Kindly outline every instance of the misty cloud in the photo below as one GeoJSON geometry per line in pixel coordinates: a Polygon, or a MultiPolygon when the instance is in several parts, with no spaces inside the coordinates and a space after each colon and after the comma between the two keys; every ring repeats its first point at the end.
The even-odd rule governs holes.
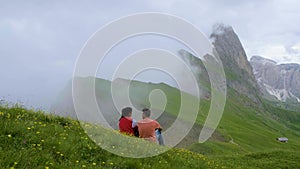
{"type": "Polygon", "coordinates": [[[253,55],[261,55],[279,62],[300,62],[299,41],[300,37],[298,20],[300,16],[299,2],[295,0],[278,1],[280,0],[252,1],[225,0],[219,1],[206,0],[202,1],[193,0],[143,1],[135,2],[125,1],[52,1],[0,1],[0,52],[1,60],[0,65],[1,69],[0,74],[1,80],[0,97],[10,101],[21,101],[36,107],[48,108],[55,99],[57,94],[72,76],[75,63],[80,50],[92,34],[107,23],[120,17],[139,12],[163,12],[182,17],[193,24],[205,33],[208,38],[212,30],[212,25],[216,23],[223,23],[227,25],[231,25],[241,40],[249,58],[253,55]]]}

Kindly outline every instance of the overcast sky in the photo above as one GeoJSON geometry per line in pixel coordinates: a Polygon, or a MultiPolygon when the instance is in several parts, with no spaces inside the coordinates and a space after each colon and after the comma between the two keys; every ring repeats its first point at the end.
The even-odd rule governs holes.
{"type": "Polygon", "coordinates": [[[162,12],[172,14],[183,18],[195,25],[208,36],[211,32],[213,23],[222,23],[232,26],[239,37],[249,58],[253,55],[260,55],[274,60],[280,63],[287,62],[300,63],[300,31],[299,27],[300,9],[300,3],[296,0],[253,0],[249,1],[233,0],[193,0],[133,1],[122,0],[118,1],[111,0],[79,1],[64,0],[50,1],[39,1],[35,0],[21,1],[0,1],[0,55],[1,59],[0,66],[0,98],[5,100],[14,102],[18,101],[34,107],[47,109],[55,99],[58,93],[72,76],[75,62],[80,50],[91,35],[105,24],[120,17],[140,12],[162,12]]]}

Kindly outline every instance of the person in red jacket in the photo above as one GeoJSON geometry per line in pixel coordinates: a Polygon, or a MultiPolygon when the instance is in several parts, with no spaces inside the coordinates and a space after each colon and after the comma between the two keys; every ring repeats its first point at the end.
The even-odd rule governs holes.
{"type": "Polygon", "coordinates": [[[131,117],[132,115],[132,109],[131,107],[127,107],[122,109],[122,115],[120,119],[119,120],[119,128],[120,132],[125,134],[137,136],[138,138],[138,129],[136,120],[135,120],[131,117]]]}

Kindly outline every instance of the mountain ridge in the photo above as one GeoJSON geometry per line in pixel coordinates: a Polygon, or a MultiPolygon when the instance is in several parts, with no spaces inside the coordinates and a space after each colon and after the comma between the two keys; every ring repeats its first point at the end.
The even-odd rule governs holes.
{"type": "Polygon", "coordinates": [[[234,29],[230,26],[226,26],[222,24],[218,24],[214,26],[213,31],[210,37],[213,41],[212,43],[216,50],[223,64],[225,71],[228,87],[232,88],[240,93],[245,95],[253,100],[259,104],[260,100],[259,95],[260,95],[260,91],[257,83],[251,66],[247,59],[247,56],[242,44],[239,39],[238,35],[234,31],[234,29]]]}
{"type": "MultiPolygon", "coordinates": [[[[299,125],[300,115],[299,111],[288,111],[283,108],[276,107],[273,103],[261,97],[263,92],[256,80],[253,70],[248,60],[242,45],[237,35],[231,27],[217,27],[217,31],[211,36],[214,40],[213,44],[219,55],[225,70],[227,85],[227,99],[223,116],[215,133],[207,142],[203,144],[197,143],[198,135],[199,131],[204,123],[211,105],[211,96],[209,95],[211,88],[210,82],[202,60],[183,50],[178,51],[182,56],[184,61],[200,70],[198,81],[200,82],[204,95],[202,95],[200,107],[196,121],[197,127],[193,128],[191,133],[187,140],[193,140],[192,144],[188,141],[182,146],[205,154],[218,155],[225,152],[230,155],[264,151],[269,151],[275,149],[283,149],[282,145],[275,140],[278,137],[284,136],[289,138],[289,142],[284,148],[299,148],[298,140],[299,142],[300,127],[299,125]]],[[[149,94],[152,90],[157,89],[164,91],[168,101],[164,111],[165,116],[158,117],[161,123],[167,125],[176,119],[180,105],[180,91],[175,88],[171,88],[167,85],[161,84],[144,83],[135,81],[131,85],[130,89],[131,94],[130,98],[133,102],[133,106],[139,109],[142,107],[150,107],[149,94]]],[[[111,82],[99,79],[96,79],[95,90],[98,97],[99,105],[111,107],[104,112],[113,112],[111,117],[107,116],[116,130],[116,120],[120,117],[118,111],[114,106],[109,95],[111,82]]],[[[91,87],[91,81],[84,82],[87,78],[82,78],[82,88],[87,87],[91,87]]],[[[72,97],[69,92],[67,99],[72,97]]],[[[62,102],[59,106],[66,106],[62,102]]]]}
{"type": "Polygon", "coordinates": [[[291,63],[279,64],[273,60],[264,58],[260,56],[255,56],[250,59],[251,66],[252,64],[254,74],[258,82],[261,89],[265,91],[264,94],[266,95],[270,95],[274,97],[278,100],[284,102],[288,101],[293,102],[300,102],[300,65],[295,63],[291,63]]]}

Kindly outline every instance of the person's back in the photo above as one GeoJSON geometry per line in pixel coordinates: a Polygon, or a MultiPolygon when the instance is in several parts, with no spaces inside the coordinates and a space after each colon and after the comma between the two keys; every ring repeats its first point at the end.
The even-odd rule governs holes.
{"type": "Polygon", "coordinates": [[[143,109],[143,120],[140,120],[138,123],[138,127],[140,138],[143,138],[150,141],[155,142],[157,141],[156,138],[155,130],[159,128],[161,128],[159,123],[157,121],[150,119],[150,117],[151,111],[148,109],[143,109]]]}
{"type": "Polygon", "coordinates": [[[131,135],[135,134],[134,133],[132,126],[132,119],[127,117],[121,117],[119,121],[119,129],[121,133],[125,133],[131,135]]]}
{"type": "Polygon", "coordinates": [[[138,122],[138,128],[140,137],[150,141],[156,142],[156,138],[155,129],[160,128],[160,126],[158,122],[149,118],[146,118],[138,122]]]}
{"type": "Polygon", "coordinates": [[[121,133],[124,133],[130,135],[136,135],[135,129],[136,131],[137,129],[136,122],[133,122],[135,121],[131,118],[132,112],[132,108],[128,107],[127,107],[123,109],[122,110],[122,115],[119,121],[119,129],[121,133]]]}

